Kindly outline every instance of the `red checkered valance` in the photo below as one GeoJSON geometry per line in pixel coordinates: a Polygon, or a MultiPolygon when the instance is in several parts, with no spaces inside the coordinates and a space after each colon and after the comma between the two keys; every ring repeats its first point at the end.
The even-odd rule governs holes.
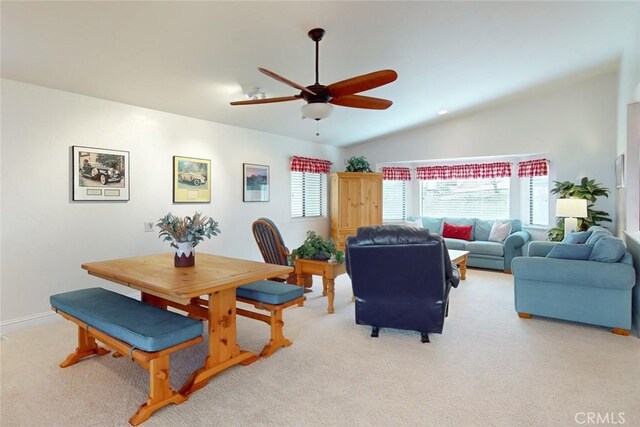
{"type": "Polygon", "coordinates": [[[384,180],[389,180],[410,181],[411,179],[410,167],[382,167],[383,177],[384,180]]]}
{"type": "Polygon", "coordinates": [[[418,180],[436,180],[459,179],[494,178],[503,177],[511,177],[511,163],[507,162],[494,162],[496,163],[474,164],[466,164],[446,166],[427,166],[417,167],[416,173],[418,180]]]}
{"type": "Polygon", "coordinates": [[[548,175],[548,170],[549,160],[545,159],[538,159],[534,160],[524,161],[518,163],[518,177],[523,177],[544,176],[548,175]]]}
{"type": "Polygon", "coordinates": [[[296,156],[291,156],[291,172],[305,172],[316,173],[329,174],[332,162],[326,160],[309,158],[296,156]]]}

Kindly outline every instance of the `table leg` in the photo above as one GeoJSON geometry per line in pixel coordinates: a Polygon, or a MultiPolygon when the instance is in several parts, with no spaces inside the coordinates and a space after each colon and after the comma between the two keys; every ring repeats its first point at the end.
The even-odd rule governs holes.
{"type": "Polygon", "coordinates": [[[209,295],[208,316],[208,355],[205,360],[204,366],[193,373],[179,392],[188,395],[205,386],[214,375],[230,367],[240,363],[247,365],[259,359],[259,357],[250,352],[241,350],[236,342],[236,297],[234,288],[230,288],[209,295]]]}
{"type": "Polygon", "coordinates": [[[467,256],[464,256],[459,265],[461,280],[465,280],[466,279],[467,261],[467,256]]]}
{"type": "Polygon", "coordinates": [[[326,293],[328,300],[327,312],[331,314],[332,313],[334,313],[334,287],[335,283],[333,278],[327,278],[323,277],[323,288],[326,289],[326,293]]]}

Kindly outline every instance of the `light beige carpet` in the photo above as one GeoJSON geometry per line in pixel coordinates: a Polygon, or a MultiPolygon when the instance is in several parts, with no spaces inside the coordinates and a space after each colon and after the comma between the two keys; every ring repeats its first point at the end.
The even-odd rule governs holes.
{"type": "MultiPolygon", "coordinates": [[[[514,312],[512,275],[472,269],[458,289],[452,290],[449,314],[442,335],[430,334],[431,344],[421,344],[419,333],[382,329],[378,339],[370,338],[370,328],[355,324],[348,276],[338,278],[334,315],[326,314],[326,299],[320,296],[321,285],[317,280],[305,306],[285,309],[285,334],[295,344],[247,367],[237,366],[222,373],[182,405],[171,405],[155,413],[144,426],[399,426],[559,426],[586,425],[588,412],[623,421],[627,425],[640,425],[640,338],[615,336],[606,329],[541,318],[522,320],[514,312]]],[[[146,398],[149,380],[145,370],[124,358],[101,357],[88,359],[64,370],[57,366],[75,347],[76,329],[69,321],[62,321],[11,334],[3,338],[1,349],[1,426],[123,426],[146,398]]],[[[268,325],[250,319],[238,318],[238,343],[244,348],[258,353],[269,337],[268,325]]],[[[203,359],[206,350],[201,346],[176,353],[172,358],[173,382],[177,388],[203,359]]]]}

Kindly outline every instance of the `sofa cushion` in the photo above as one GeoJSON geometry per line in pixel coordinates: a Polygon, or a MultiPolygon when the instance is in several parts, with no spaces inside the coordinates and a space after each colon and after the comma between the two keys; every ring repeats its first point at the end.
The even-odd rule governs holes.
{"type": "Polygon", "coordinates": [[[470,242],[463,240],[451,238],[444,238],[447,249],[462,250],[466,250],[465,248],[466,244],[470,243],[470,242]]]}
{"type": "Polygon", "coordinates": [[[474,236],[473,240],[487,241],[494,221],[492,220],[476,219],[474,230],[474,236]]]}
{"type": "Polygon", "coordinates": [[[483,255],[496,256],[500,257],[504,256],[504,245],[501,243],[486,241],[472,241],[465,244],[465,250],[469,250],[471,254],[478,255],[483,255]]]}
{"type": "Polygon", "coordinates": [[[498,221],[500,220],[495,220],[493,224],[489,235],[488,240],[492,242],[503,243],[506,238],[508,237],[511,232],[511,221],[504,222],[498,221]]]}
{"type": "Polygon", "coordinates": [[[595,244],[600,238],[605,237],[611,237],[612,235],[610,231],[600,226],[593,226],[587,231],[592,231],[591,235],[588,238],[585,243],[590,244],[595,244]]]}
{"type": "Polygon", "coordinates": [[[626,254],[626,247],[624,243],[621,239],[611,236],[604,236],[597,240],[589,257],[589,260],[594,261],[613,263],[617,262],[626,254]]]}
{"type": "Polygon", "coordinates": [[[424,228],[427,228],[430,232],[438,234],[442,234],[442,218],[430,217],[422,217],[422,221],[424,228]]]}
{"type": "Polygon", "coordinates": [[[589,230],[581,232],[571,232],[567,235],[566,235],[562,241],[562,243],[569,244],[584,244],[594,231],[592,230],[589,230]]]}
{"type": "Polygon", "coordinates": [[[443,237],[452,238],[470,241],[472,239],[473,225],[463,226],[459,226],[451,224],[445,221],[443,225],[442,235],[443,237]]]}
{"type": "Polygon", "coordinates": [[[589,244],[573,244],[559,243],[552,248],[546,256],[548,258],[568,259],[579,260],[588,260],[593,249],[595,245],[589,244]]]}
{"type": "Polygon", "coordinates": [[[404,223],[405,226],[417,228],[422,228],[424,227],[423,222],[421,218],[418,218],[414,220],[405,220],[404,223]]]}

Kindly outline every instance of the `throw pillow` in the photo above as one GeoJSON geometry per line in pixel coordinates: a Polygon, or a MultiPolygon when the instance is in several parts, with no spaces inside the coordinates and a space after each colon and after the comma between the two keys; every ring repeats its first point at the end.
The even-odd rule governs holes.
{"type": "Polygon", "coordinates": [[[612,237],[612,233],[607,230],[603,228],[598,228],[593,230],[591,235],[590,235],[585,243],[589,244],[593,244],[597,243],[598,240],[604,237],[612,237]]]}
{"type": "Polygon", "coordinates": [[[626,254],[626,247],[624,243],[621,239],[614,237],[606,236],[600,238],[595,244],[593,249],[588,260],[611,263],[617,262],[626,254]]]}
{"type": "Polygon", "coordinates": [[[404,225],[409,227],[418,228],[423,228],[423,224],[422,219],[419,218],[412,221],[406,220],[404,221],[404,225]]]}
{"type": "Polygon", "coordinates": [[[562,243],[571,244],[584,244],[591,235],[593,230],[587,230],[589,231],[577,232],[571,232],[567,235],[566,235],[562,241],[562,243]]]}
{"type": "Polygon", "coordinates": [[[588,260],[595,246],[591,244],[571,244],[559,243],[553,247],[546,257],[551,258],[565,259],[582,260],[588,260]]]}
{"type": "Polygon", "coordinates": [[[445,221],[443,227],[442,237],[452,238],[470,241],[472,233],[473,226],[457,226],[449,224],[445,221]]]}
{"type": "Polygon", "coordinates": [[[502,223],[496,219],[493,224],[489,235],[488,240],[494,242],[503,243],[506,238],[508,237],[511,232],[511,223],[510,221],[502,223]]]}

